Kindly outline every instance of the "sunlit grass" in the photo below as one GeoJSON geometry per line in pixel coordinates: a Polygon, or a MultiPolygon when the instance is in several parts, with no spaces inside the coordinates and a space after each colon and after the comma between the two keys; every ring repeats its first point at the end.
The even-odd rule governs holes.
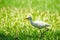
{"type": "MultiPolygon", "coordinates": [[[[39,37],[40,32],[39,29],[32,26],[26,19],[26,22],[24,22],[24,18],[26,18],[28,15],[31,15],[33,17],[33,20],[41,20],[47,22],[47,23],[51,24],[50,31],[46,32],[45,34],[44,37],[42,37],[43,39],[48,40],[49,39],[49,40],[55,40],[55,37],[56,37],[56,40],[58,40],[59,39],[59,36],[58,35],[60,35],[59,33],[60,33],[58,30],[59,30],[60,27],[59,26],[60,26],[59,23],[60,23],[60,21],[59,21],[59,14],[58,11],[55,11],[53,12],[53,11],[50,12],[49,10],[48,11],[43,11],[42,13],[41,11],[37,10],[36,11],[32,9],[27,9],[25,8],[25,9],[20,9],[20,8],[10,8],[10,7],[7,7],[7,8],[3,7],[0,9],[0,31],[1,31],[1,33],[5,34],[5,35],[11,35],[11,36],[18,37],[20,39],[20,38],[30,39],[29,37],[29,35],[32,36],[33,38],[31,38],[31,40],[33,39],[35,39],[36,35],[38,35],[38,37],[39,37]],[[26,36],[26,38],[24,36],[26,36]],[[48,36],[48,39],[47,36],[48,36]],[[55,36],[55,35],[57,35],[55,36]],[[32,10],[32,11],[31,11],[32,10]],[[34,36],[34,37],[33,36],[34,36]]],[[[39,39],[39,38],[38,38],[39,39]]],[[[22,40],[22,39],[21,40],[22,40]]],[[[36,40],[37,40],[37,39],[36,40]]]]}
{"type": "Polygon", "coordinates": [[[56,1],[56,0],[51,1],[53,0],[48,1],[50,0],[46,1],[48,0],[31,0],[33,1],[29,0],[23,0],[25,1],[21,0],[6,0],[8,1],[1,0],[0,3],[1,3],[0,6],[1,7],[0,10],[0,38],[3,40],[15,40],[13,39],[18,38],[20,40],[60,40],[60,14],[59,10],[60,11],[59,6],[60,2],[59,4],[59,0],[56,1]],[[28,20],[27,19],[24,23],[24,18],[25,18],[29,15],[31,15],[34,21],[35,20],[41,20],[50,24],[51,24],[51,27],[49,28],[50,30],[44,34],[45,35],[41,38],[38,37],[40,37],[40,33],[39,29],[34,27],[30,24],[28,20]]]}

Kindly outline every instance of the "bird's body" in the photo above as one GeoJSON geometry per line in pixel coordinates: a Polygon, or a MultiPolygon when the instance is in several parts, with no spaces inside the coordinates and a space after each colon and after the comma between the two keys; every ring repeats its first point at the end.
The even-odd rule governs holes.
{"type": "Polygon", "coordinates": [[[35,27],[40,28],[49,27],[50,25],[49,24],[42,21],[37,21],[39,20],[35,21],[32,21],[31,24],[32,25],[35,27]]]}
{"type": "Polygon", "coordinates": [[[37,21],[39,20],[33,21],[32,22],[32,17],[30,16],[25,19],[28,19],[30,21],[31,25],[33,25],[35,27],[40,28],[44,28],[50,26],[49,24],[42,21],[37,21]]]}
{"type": "MultiPolygon", "coordinates": [[[[30,21],[31,25],[40,29],[41,28],[45,28],[50,26],[50,24],[46,23],[45,22],[36,20],[37,21],[32,21],[32,17],[30,16],[25,19],[28,19],[30,21]]],[[[43,32],[42,34],[41,32],[41,38],[44,32],[45,33],[47,31],[48,31],[48,28],[47,30],[43,32]]]]}

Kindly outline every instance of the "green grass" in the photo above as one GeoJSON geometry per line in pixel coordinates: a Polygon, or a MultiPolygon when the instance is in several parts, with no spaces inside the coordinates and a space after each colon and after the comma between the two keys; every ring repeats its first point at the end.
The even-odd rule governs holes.
{"type": "Polygon", "coordinates": [[[28,0],[1,0],[0,3],[0,39],[3,40],[15,40],[15,38],[18,38],[18,40],[60,40],[60,7],[59,9],[60,5],[60,0],[30,0],[32,1],[28,0]],[[27,15],[31,15],[34,21],[35,20],[41,20],[46,22],[52,25],[51,26],[49,29],[51,29],[49,31],[45,33],[43,37],[39,38],[40,34],[40,33],[39,29],[32,26],[29,22],[29,21],[24,22],[24,18],[28,17],[27,16],[27,15]]]}

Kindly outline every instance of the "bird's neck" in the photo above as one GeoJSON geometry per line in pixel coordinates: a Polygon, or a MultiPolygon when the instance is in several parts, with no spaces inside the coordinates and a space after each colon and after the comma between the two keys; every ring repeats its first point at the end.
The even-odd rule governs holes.
{"type": "Polygon", "coordinates": [[[31,25],[32,24],[32,20],[30,20],[31,25]]]}

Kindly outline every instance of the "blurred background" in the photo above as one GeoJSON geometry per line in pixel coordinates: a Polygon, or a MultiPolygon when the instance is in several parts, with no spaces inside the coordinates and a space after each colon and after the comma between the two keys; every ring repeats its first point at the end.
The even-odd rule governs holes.
{"type": "Polygon", "coordinates": [[[60,40],[60,0],[0,0],[0,40],[60,40]],[[29,22],[30,21],[24,21],[26,22],[23,21],[24,19],[25,18],[29,15],[31,15],[34,21],[35,20],[41,20],[50,24],[51,24],[50,30],[44,34],[44,36],[40,38],[38,37],[36,37],[36,35],[39,36],[41,35],[39,35],[40,33],[39,29],[32,26],[29,22]]]}

